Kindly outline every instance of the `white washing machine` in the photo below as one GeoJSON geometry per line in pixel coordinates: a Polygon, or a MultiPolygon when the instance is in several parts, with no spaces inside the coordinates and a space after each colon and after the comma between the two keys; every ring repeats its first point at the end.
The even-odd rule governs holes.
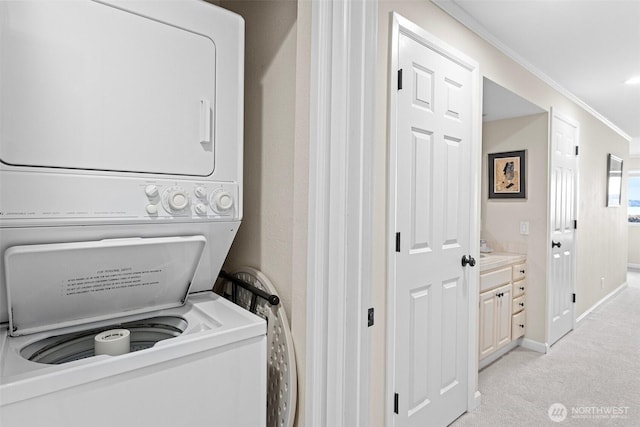
{"type": "Polygon", "coordinates": [[[242,219],[242,140],[244,24],[240,16],[200,0],[135,1],[105,0],[73,0],[69,1],[0,1],[0,348],[0,424],[4,426],[142,426],[265,425],[266,410],[266,326],[264,321],[210,292],[242,219]]]}

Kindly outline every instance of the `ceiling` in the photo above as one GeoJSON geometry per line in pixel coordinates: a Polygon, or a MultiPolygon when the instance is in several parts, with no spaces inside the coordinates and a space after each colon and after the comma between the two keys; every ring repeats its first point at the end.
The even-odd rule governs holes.
{"type": "Polygon", "coordinates": [[[432,0],[439,6],[472,30],[552,85],[598,115],[623,134],[634,139],[633,144],[640,144],[640,85],[630,85],[623,83],[629,78],[640,75],[640,0],[432,0]]]}
{"type": "Polygon", "coordinates": [[[483,82],[483,105],[482,120],[486,122],[543,113],[545,110],[537,106],[503,87],[484,77],[483,82]]]}

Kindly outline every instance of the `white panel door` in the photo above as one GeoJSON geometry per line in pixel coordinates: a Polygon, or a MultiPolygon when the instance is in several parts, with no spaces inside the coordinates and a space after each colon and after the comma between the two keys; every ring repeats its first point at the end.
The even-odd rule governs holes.
{"type": "Polygon", "coordinates": [[[577,163],[576,148],[579,144],[579,124],[552,111],[551,132],[551,166],[550,189],[550,250],[548,300],[548,321],[549,329],[548,344],[552,345],[564,335],[573,329],[574,317],[574,306],[573,302],[575,257],[575,233],[574,222],[576,218],[575,205],[576,207],[577,163]]]}
{"type": "Polygon", "coordinates": [[[398,38],[399,66],[401,70],[401,88],[397,94],[395,210],[397,241],[395,261],[395,360],[394,385],[397,396],[397,414],[394,418],[395,426],[443,426],[453,421],[467,409],[469,308],[466,272],[470,267],[462,267],[461,258],[470,254],[471,150],[472,122],[472,72],[443,54],[440,50],[401,33],[398,38]]]}

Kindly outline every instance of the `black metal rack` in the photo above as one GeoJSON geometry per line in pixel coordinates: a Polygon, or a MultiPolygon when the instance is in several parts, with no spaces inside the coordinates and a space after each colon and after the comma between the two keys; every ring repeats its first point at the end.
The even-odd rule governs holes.
{"type": "Polygon", "coordinates": [[[222,270],[219,274],[219,277],[232,283],[231,294],[225,294],[224,296],[237,304],[238,302],[238,286],[252,293],[249,309],[252,313],[256,314],[257,300],[259,297],[265,300],[272,306],[277,306],[280,301],[279,297],[276,295],[270,294],[260,289],[245,281],[233,276],[222,270]]]}

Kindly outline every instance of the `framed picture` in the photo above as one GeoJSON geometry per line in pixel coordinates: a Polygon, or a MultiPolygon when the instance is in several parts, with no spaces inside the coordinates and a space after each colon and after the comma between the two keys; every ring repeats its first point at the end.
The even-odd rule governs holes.
{"type": "Polygon", "coordinates": [[[607,200],[606,207],[616,207],[621,205],[621,192],[622,180],[623,160],[615,155],[608,154],[607,165],[607,200]]]}
{"type": "Polygon", "coordinates": [[[517,151],[488,154],[488,182],[489,188],[488,195],[489,199],[526,199],[526,150],[517,151]]]}

